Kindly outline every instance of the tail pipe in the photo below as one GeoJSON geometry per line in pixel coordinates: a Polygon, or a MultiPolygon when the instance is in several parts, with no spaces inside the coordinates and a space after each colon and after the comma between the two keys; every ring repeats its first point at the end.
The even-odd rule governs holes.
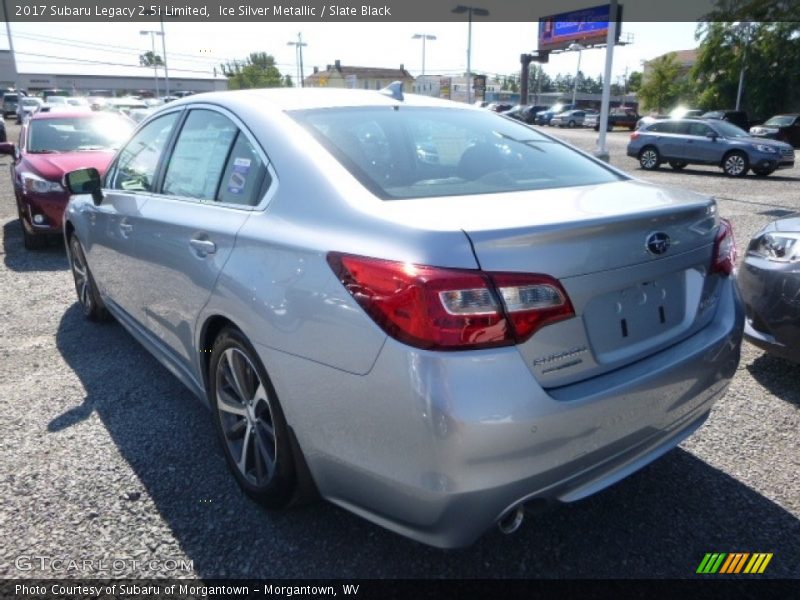
{"type": "Polygon", "coordinates": [[[501,517],[498,522],[498,527],[501,532],[507,535],[509,535],[517,531],[523,523],[525,514],[525,509],[523,504],[518,504],[516,507],[512,508],[501,517]]]}

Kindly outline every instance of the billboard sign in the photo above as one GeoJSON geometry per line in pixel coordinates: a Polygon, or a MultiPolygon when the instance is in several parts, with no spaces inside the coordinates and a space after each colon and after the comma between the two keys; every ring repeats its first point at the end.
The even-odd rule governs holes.
{"type": "MultiPolygon", "coordinates": [[[[573,42],[586,46],[605,44],[608,31],[610,5],[603,5],[544,17],[539,19],[538,50],[562,50],[568,48],[573,42]]],[[[618,25],[616,33],[616,41],[619,41],[622,7],[620,4],[617,16],[618,25]]]]}

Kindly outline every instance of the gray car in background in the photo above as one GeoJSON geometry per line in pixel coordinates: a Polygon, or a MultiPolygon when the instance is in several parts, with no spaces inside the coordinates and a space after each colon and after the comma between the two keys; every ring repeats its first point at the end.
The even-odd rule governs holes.
{"type": "Polygon", "coordinates": [[[171,102],[146,119],[112,162],[103,181],[92,169],[75,170],[65,177],[73,195],[65,214],[64,231],[80,306],[90,320],[112,315],[197,396],[208,401],[220,444],[233,475],[245,493],[275,509],[317,492],[324,498],[395,532],[441,548],[471,544],[495,522],[507,533],[520,526],[524,505],[572,502],[598,492],[663,455],[699,428],[726,389],[738,363],[744,314],[732,278],[735,255],[732,231],[711,197],[646,184],[525,125],[485,110],[420,96],[405,96],[395,87],[384,92],[314,89],[254,90],[205,94],[171,102]]]}
{"type": "Polygon", "coordinates": [[[669,119],[642,126],[632,134],[627,149],[628,156],[637,158],[641,167],[647,170],[657,169],[666,161],[674,170],[680,170],[691,164],[720,166],[726,174],[732,177],[743,177],[750,169],[758,176],[766,176],[778,169],[794,167],[794,150],[791,145],[779,141],[752,137],[749,133],[730,123],[720,120],[682,119],[669,119]]]}

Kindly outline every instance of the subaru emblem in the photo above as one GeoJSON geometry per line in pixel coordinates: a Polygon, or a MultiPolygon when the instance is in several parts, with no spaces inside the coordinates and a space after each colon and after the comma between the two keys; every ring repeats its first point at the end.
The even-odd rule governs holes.
{"type": "Polygon", "coordinates": [[[651,254],[658,255],[664,254],[670,248],[670,238],[665,232],[654,232],[649,235],[646,242],[646,248],[651,254]]]}

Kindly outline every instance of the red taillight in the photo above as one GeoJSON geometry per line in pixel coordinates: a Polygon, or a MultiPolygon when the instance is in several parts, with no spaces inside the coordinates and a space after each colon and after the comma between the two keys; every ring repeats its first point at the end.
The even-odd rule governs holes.
{"type": "Polygon", "coordinates": [[[637,129],[630,134],[630,140],[636,140],[640,135],[640,133],[637,129]]]}
{"type": "Polygon", "coordinates": [[[727,219],[720,219],[719,228],[715,240],[712,262],[712,272],[717,272],[727,276],[731,274],[734,268],[737,255],[732,225],[727,219]]]}
{"type": "Polygon", "coordinates": [[[424,349],[471,349],[510,345],[525,341],[538,329],[546,324],[575,315],[572,306],[559,282],[550,276],[500,273],[487,273],[477,270],[448,269],[330,252],[327,260],[342,283],[364,309],[387,334],[407,344],[424,349]]]}

